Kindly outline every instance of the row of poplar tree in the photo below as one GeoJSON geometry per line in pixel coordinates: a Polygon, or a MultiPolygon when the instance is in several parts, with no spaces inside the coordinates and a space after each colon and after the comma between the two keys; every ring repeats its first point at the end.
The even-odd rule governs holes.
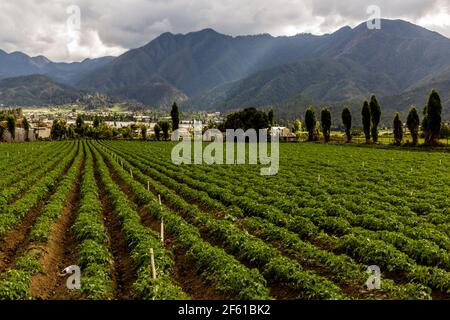
{"type": "MultiPolygon", "coordinates": [[[[418,145],[420,128],[421,127],[425,140],[425,144],[432,145],[438,144],[440,136],[442,121],[442,105],[440,97],[437,91],[433,89],[429,96],[428,102],[423,111],[423,118],[421,123],[416,107],[412,106],[407,117],[406,125],[411,135],[413,145],[418,145]]],[[[370,101],[364,101],[361,112],[364,135],[367,143],[371,142],[378,143],[378,129],[381,118],[381,107],[375,95],[372,95],[370,101]]],[[[314,110],[311,106],[306,110],[305,119],[305,123],[308,134],[308,141],[316,141],[318,138],[316,127],[317,123],[314,110]]],[[[332,122],[331,111],[325,107],[320,114],[320,122],[325,142],[329,142],[332,122]]],[[[350,109],[346,107],[343,110],[341,115],[348,143],[352,141],[352,137],[351,131],[352,127],[352,115],[350,109]]],[[[403,122],[401,121],[399,113],[396,113],[393,123],[394,139],[395,144],[401,145],[403,138],[403,122]]]]}

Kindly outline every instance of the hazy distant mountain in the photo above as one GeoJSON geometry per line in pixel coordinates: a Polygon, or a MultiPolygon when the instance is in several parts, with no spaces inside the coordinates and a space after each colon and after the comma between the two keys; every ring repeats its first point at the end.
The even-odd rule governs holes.
{"type": "Polygon", "coordinates": [[[81,95],[79,91],[68,86],[60,84],[43,75],[33,75],[29,76],[24,76],[0,80],[0,103],[5,105],[32,106],[40,106],[70,103],[77,100],[81,95]]]}
{"type": "Polygon", "coordinates": [[[94,71],[102,67],[114,59],[114,57],[108,57],[104,57],[93,59],[86,59],[81,62],[65,63],[54,63],[48,64],[44,70],[43,74],[44,74],[59,82],[61,82],[75,87],[77,83],[89,73],[94,71]]]}
{"type": "Polygon", "coordinates": [[[88,73],[93,71],[111,61],[114,57],[106,57],[95,59],[87,59],[81,62],[67,63],[55,63],[43,56],[32,57],[20,52],[15,52],[8,54],[0,49],[0,79],[37,74],[47,75],[49,77],[59,82],[73,85],[88,73]]]}

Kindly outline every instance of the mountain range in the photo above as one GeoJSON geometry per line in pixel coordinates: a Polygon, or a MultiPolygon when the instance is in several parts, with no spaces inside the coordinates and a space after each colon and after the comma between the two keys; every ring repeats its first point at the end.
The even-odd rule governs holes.
{"type": "MultiPolygon", "coordinates": [[[[19,89],[11,91],[11,82],[18,82],[11,78],[40,74],[43,82],[52,87],[58,86],[60,90],[51,91],[63,96],[70,96],[75,92],[100,92],[116,98],[137,100],[150,107],[167,107],[176,99],[184,109],[229,111],[245,107],[275,108],[279,115],[289,118],[303,111],[309,102],[319,107],[326,105],[337,109],[345,103],[359,112],[362,101],[374,93],[379,97],[385,110],[384,115],[390,119],[394,111],[405,113],[412,103],[421,108],[425,104],[427,95],[432,88],[439,89],[444,103],[450,101],[450,39],[421,27],[402,20],[382,20],[380,30],[371,30],[363,23],[354,28],[344,27],[333,33],[319,36],[310,34],[276,37],[267,34],[234,37],[221,34],[211,29],[185,34],[164,33],[144,46],[130,50],[117,58],[107,57],[75,63],[54,63],[44,57],[31,57],[19,52],[8,54],[0,50],[0,103],[35,104],[45,103],[47,95],[33,103],[32,95],[21,96],[19,89]],[[9,87],[8,100],[4,100],[5,90],[9,87]]],[[[29,85],[37,86],[36,78],[29,85]]],[[[27,90],[30,94],[37,90],[27,90]]]]}

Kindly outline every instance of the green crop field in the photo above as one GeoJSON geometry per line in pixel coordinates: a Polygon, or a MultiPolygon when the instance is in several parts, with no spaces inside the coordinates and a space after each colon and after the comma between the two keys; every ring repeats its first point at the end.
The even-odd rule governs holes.
{"type": "Polygon", "coordinates": [[[171,160],[172,142],[81,141],[41,142],[0,146],[0,299],[353,299],[450,299],[450,154],[432,151],[369,147],[350,145],[280,144],[280,170],[276,176],[260,176],[260,165],[174,165],[171,160]],[[74,264],[81,268],[81,288],[69,291],[60,270],[74,264]],[[370,290],[366,284],[369,266],[378,266],[381,272],[381,287],[370,290]]]}

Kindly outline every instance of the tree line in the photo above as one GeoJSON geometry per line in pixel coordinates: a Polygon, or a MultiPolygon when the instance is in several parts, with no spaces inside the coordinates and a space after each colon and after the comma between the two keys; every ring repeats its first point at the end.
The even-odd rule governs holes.
{"type": "MultiPolygon", "coordinates": [[[[84,118],[81,114],[76,117],[75,124],[68,125],[65,119],[54,119],[51,129],[51,138],[55,140],[80,138],[111,139],[119,138],[133,139],[139,131],[141,139],[148,140],[147,126],[133,124],[127,127],[117,128],[110,126],[98,115],[94,115],[92,126],[86,124],[84,118]]],[[[437,91],[433,89],[429,95],[428,102],[424,108],[421,122],[416,107],[412,106],[407,117],[406,126],[412,136],[412,145],[418,145],[420,130],[427,145],[437,145],[442,132],[445,127],[442,123],[442,105],[440,97],[437,91]]],[[[253,108],[248,108],[228,115],[223,123],[217,124],[209,124],[203,129],[216,128],[222,131],[229,129],[271,129],[274,125],[274,111],[270,108],[267,113],[253,108]]],[[[378,143],[379,127],[382,112],[380,104],[374,94],[369,100],[364,102],[361,110],[362,120],[362,131],[367,143],[378,143]]],[[[305,127],[308,134],[307,141],[317,141],[322,131],[325,142],[329,142],[331,138],[332,116],[329,108],[323,108],[320,112],[320,119],[317,121],[314,109],[310,106],[306,111],[304,118],[305,127]]],[[[154,140],[169,140],[171,130],[179,130],[180,116],[180,111],[176,102],[173,102],[170,114],[171,120],[163,120],[156,123],[154,127],[154,140]]],[[[7,129],[14,140],[17,115],[14,111],[0,113],[0,139],[7,129]]],[[[347,142],[352,142],[352,114],[349,108],[345,107],[342,111],[341,116],[347,142]]],[[[399,145],[403,143],[404,125],[398,112],[396,113],[393,122],[394,144],[399,145]]],[[[25,117],[21,116],[20,126],[25,129],[27,138],[30,129],[30,125],[25,117]]],[[[302,130],[302,123],[296,119],[293,132],[297,133],[302,130]]]]}
{"type": "MultiPolygon", "coordinates": [[[[135,132],[139,132],[141,139],[146,141],[148,138],[148,127],[144,125],[131,124],[130,126],[119,128],[114,127],[107,124],[101,116],[95,115],[92,119],[92,126],[87,124],[83,115],[79,114],[76,119],[75,124],[70,124],[68,125],[65,119],[54,119],[51,128],[51,139],[55,140],[83,138],[104,139],[116,139],[120,138],[127,139],[132,139],[136,136],[135,132]]],[[[171,111],[171,121],[163,120],[156,123],[154,127],[154,139],[158,141],[161,140],[168,140],[170,136],[170,130],[174,130],[178,129],[180,120],[178,104],[174,101],[171,111]]]]}
{"type": "MultiPolygon", "coordinates": [[[[411,107],[406,121],[406,126],[409,131],[412,138],[411,145],[418,145],[420,129],[422,130],[422,134],[426,145],[438,145],[444,128],[442,121],[442,105],[440,97],[437,91],[433,89],[429,96],[428,101],[423,111],[423,118],[421,122],[415,105],[411,107]]],[[[379,127],[381,116],[381,107],[375,95],[372,95],[369,101],[364,101],[361,111],[363,132],[367,143],[378,143],[379,133],[379,127]]],[[[316,120],[314,108],[310,107],[306,110],[305,117],[305,124],[308,135],[308,141],[317,141],[319,138],[319,130],[321,127],[325,142],[330,142],[331,120],[331,112],[326,108],[322,109],[320,113],[320,121],[316,120]]],[[[346,107],[342,110],[341,118],[345,129],[346,140],[349,144],[352,140],[352,115],[350,109],[346,107]]],[[[393,122],[394,144],[401,145],[403,141],[404,125],[400,117],[399,113],[396,113],[393,122]]]]}

